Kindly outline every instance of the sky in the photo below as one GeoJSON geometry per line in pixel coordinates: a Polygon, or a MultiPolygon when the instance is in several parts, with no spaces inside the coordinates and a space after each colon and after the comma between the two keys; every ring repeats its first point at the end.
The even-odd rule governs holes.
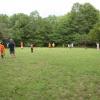
{"type": "Polygon", "coordinates": [[[3,14],[12,15],[16,13],[21,13],[28,14],[28,15],[33,11],[37,10],[39,12],[40,16],[45,17],[50,16],[48,15],[53,15],[60,16],[65,14],[71,11],[71,9],[74,3],[79,2],[81,4],[87,3],[87,2],[93,5],[96,9],[100,10],[100,0],[0,0],[0,14],[3,14]]]}

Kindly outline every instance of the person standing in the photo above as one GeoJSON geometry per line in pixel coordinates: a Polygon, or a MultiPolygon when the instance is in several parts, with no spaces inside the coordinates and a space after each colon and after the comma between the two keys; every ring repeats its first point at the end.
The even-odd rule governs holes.
{"type": "Polygon", "coordinates": [[[53,49],[55,47],[55,43],[53,41],[52,45],[53,49]]]}
{"type": "Polygon", "coordinates": [[[21,40],[20,46],[21,44],[21,49],[23,49],[24,45],[23,47],[23,42],[21,40]]]}
{"type": "Polygon", "coordinates": [[[5,50],[5,48],[2,42],[0,42],[0,54],[1,58],[4,58],[5,50]]]}
{"type": "Polygon", "coordinates": [[[15,43],[12,38],[11,40],[10,38],[9,47],[9,51],[11,56],[15,57],[15,43]]]}
{"type": "Polygon", "coordinates": [[[31,53],[33,53],[34,44],[32,42],[31,45],[31,53]]]}
{"type": "Polygon", "coordinates": [[[48,46],[50,49],[51,47],[51,43],[49,41],[48,46]]]}
{"type": "Polygon", "coordinates": [[[99,50],[99,43],[97,41],[96,46],[97,44],[97,50],[99,50]]]}

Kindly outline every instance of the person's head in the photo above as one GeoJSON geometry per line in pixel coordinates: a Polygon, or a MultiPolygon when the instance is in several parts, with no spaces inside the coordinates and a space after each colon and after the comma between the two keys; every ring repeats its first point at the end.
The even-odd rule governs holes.
{"type": "Polygon", "coordinates": [[[10,39],[10,41],[13,41],[13,39],[10,39]]]}
{"type": "Polygon", "coordinates": [[[0,40],[0,44],[3,44],[2,40],[1,42],[0,40]]]}
{"type": "Polygon", "coordinates": [[[11,42],[13,42],[13,39],[8,40],[11,42]]]}

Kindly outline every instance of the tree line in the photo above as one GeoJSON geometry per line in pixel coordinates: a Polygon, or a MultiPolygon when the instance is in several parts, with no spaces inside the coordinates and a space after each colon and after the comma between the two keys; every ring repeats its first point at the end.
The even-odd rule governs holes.
{"type": "Polygon", "coordinates": [[[89,3],[82,4],[76,3],[74,4],[73,5],[71,11],[62,16],[49,15],[48,17],[43,18],[39,15],[38,11],[34,11],[29,14],[31,15],[29,15],[22,13],[13,14],[12,16],[8,16],[5,14],[0,14],[0,40],[6,40],[10,38],[13,38],[15,41],[17,46],[19,46],[21,40],[22,41],[23,41],[25,45],[26,46],[30,46],[28,45],[32,42],[37,46],[47,46],[49,42],[53,43],[53,41],[56,45],[57,46],[67,46],[67,44],[74,43],[74,45],[79,46],[94,46],[96,42],[100,43],[100,11],[95,8],[94,6],[89,3]]]}

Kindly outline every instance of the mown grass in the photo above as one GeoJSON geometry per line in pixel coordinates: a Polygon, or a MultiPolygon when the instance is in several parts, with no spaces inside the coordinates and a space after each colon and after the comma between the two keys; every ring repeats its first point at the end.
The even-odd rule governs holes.
{"type": "Polygon", "coordinates": [[[6,54],[6,55],[4,59],[0,59],[0,100],[100,100],[100,52],[95,49],[74,48],[73,49],[63,48],[36,48],[35,47],[33,55],[30,51],[30,48],[24,48],[23,50],[17,47],[16,52],[16,58],[12,58],[9,54],[7,49],[6,54]]]}

